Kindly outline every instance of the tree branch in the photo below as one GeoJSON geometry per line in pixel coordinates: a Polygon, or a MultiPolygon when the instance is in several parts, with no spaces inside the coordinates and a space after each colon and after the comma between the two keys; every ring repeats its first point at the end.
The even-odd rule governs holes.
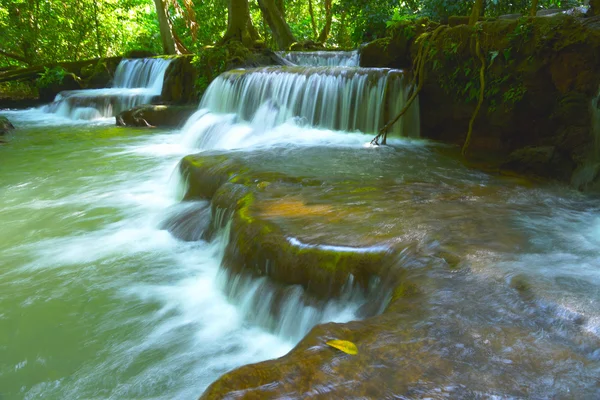
{"type": "Polygon", "coordinates": [[[24,57],[17,54],[16,54],[2,50],[1,48],[0,51],[0,55],[19,61],[28,65],[32,64],[31,63],[30,60],[28,60],[24,57]]]}

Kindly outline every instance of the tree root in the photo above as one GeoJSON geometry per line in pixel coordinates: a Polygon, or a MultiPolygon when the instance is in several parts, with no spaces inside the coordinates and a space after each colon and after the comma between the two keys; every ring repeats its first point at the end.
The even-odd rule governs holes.
{"type": "Polygon", "coordinates": [[[414,76],[410,85],[410,96],[405,105],[398,114],[398,115],[388,122],[381,128],[376,136],[372,139],[371,144],[374,145],[380,145],[379,141],[381,138],[381,144],[386,146],[388,131],[394,124],[398,122],[403,115],[408,111],[424,85],[425,66],[429,56],[428,52],[425,51],[429,49],[429,44],[434,42],[437,37],[447,26],[445,25],[440,25],[433,33],[425,32],[417,38],[416,42],[420,44],[417,55],[413,63],[414,76]],[[426,40],[430,37],[431,35],[431,40],[426,40]]]}
{"type": "Polygon", "coordinates": [[[480,90],[478,102],[469,123],[469,126],[466,138],[462,148],[462,155],[466,156],[467,151],[471,141],[473,129],[474,122],[477,117],[481,107],[484,99],[485,87],[485,71],[486,63],[485,58],[481,52],[480,38],[479,31],[476,31],[475,41],[476,39],[475,47],[475,51],[477,56],[481,62],[480,74],[480,90]]]}

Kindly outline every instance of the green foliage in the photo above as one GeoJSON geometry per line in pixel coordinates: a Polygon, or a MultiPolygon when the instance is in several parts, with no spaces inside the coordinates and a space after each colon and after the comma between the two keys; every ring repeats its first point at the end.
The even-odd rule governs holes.
{"type": "Polygon", "coordinates": [[[392,28],[397,26],[402,25],[408,22],[412,22],[420,17],[416,14],[410,13],[402,13],[402,9],[396,8],[390,20],[385,23],[388,28],[392,28]]]}
{"type": "Polygon", "coordinates": [[[207,88],[209,84],[213,80],[219,75],[227,70],[228,60],[230,56],[230,52],[228,47],[208,47],[201,50],[198,54],[193,57],[192,62],[196,69],[199,73],[196,80],[195,85],[199,98],[207,88]]]}
{"type": "Polygon", "coordinates": [[[431,0],[429,1],[424,1],[420,10],[422,14],[434,20],[441,21],[447,21],[449,16],[458,15],[469,15],[473,3],[472,1],[440,0],[431,0]]]}
{"type": "Polygon", "coordinates": [[[399,6],[399,2],[395,0],[379,0],[375,1],[363,0],[341,0],[333,6],[335,14],[345,13],[349,21],[352,42],[356,44],[377,39],[385,36],[388,21],[393,17],[395,8],[399,6]]]}
{"type": "Polygon", "coordinates": [[[528,18],[520,18],[517,25],[514,30],[507,35],[508,40],[513,43],[518,42],[524,42],[530,39],[533,32],[533,25],[528,18]]]}
{"type": "MultiPolygon", "coordinates": [[[[456,37],[440,37],[434,46],[442,51],[436,56],[433,52],[433,63],[431,67],[436,73],[436,78],[444,92],[453,97],[456,101],[474,104],[478,101],[480,93],[480,71],[481,63],[475,55],[471,45],[474,36],[466,40],[457,34],[456,37]]],[[[511,47],[503,47],[503,42],[499,42],[500,47],[486,48],[486,61],[484,98],[487,103],[488,112],[496,112],[501,104],[502,110],[509,111],[525,97],[526,89],[518,75],[507,72],[509,66],[516,62],[511,47]]],[[[529,29],[525,24],[516,29],[516,38],[521,38],[521,35],[528,35],[529,29]]],[[[476,35],[476,29],[472,29],[472,35],[476,35]]]]}
{"type": "MultiPolygon", "coordinates": [[[[470,15],[473,4],[473,0],[432,0],[422,1],[411,0],[409,1],[398,1],[397,8],[400,14],[410,15],[415,14],[428,17],[432,20],[437,21],[446,22],[450,16],[466,16],[470,15]]],[[[528,15],[531,7],[531,0],[513,0],[509,1],[501,0],[485,0],[485,16],[490,17],[495,17],[505,14],[514,14],[519,13],[524,15],[528,15]]],[[[577,6],[581,6],[584,2],[583,0],[540,0],[538,6],[540,9],[561,8],[568,8],[577,6]]]]}
{"type": "Polygon", "coordinates": [[[160,41],[153,2],[148,0],[0,0],[0,29],[3,38],[0,49],[11,56],[0,55],[0,66],[29,64],[36,65],[59,61],[71,61],[124,54],[127,50],[144,48],[153,51],[160,49],[160,41]]]}
{"type": "MultiPolygon", "coordinates": [[[[490,16],[496,16],[506,14],[513,14],[520,13],[524,15],[528,15],[531,7],[531,0],[513,0],[509,1],[501,0],[487,0],[487,5],[486,14],[490,16]]],[[[583,1],[573,0],[540,0],[538,4],[538,9],[567,8],[583,5],[583,1]]]]}
{"type": "Polygon", "coordinates": [[[38,92],[37,87],[30,82],[24,81],[11,81],[7,82],[0,83],[0,98],[16,99],[37,98],[38,96],[38,92]]]}
{"type": "Polygon", "coordinates": [[[526,88],[525,88],[522,83],[518,85],[512,86],[503,94],[503,98],[504,102],[510,104],[508,105],[513,105],[517,103],[522,100],[526,92],[526,88]]]}
{"type": "Polygon", "coordinates": [[[65,77],[68,73],[65,69],[59,66],[51,68],[44,67],[44,71],[39,77],[36,81],[36,86],[39,88],[45,88],[54,85],[58,85],[62,84],[65,77]]]}
{"type": "MultiPolygon", "coordinates": [[[[145,50],[159,55],[162,50],[154,0],[0,0],[0,30],[3,39],[0,45],[0,68],[14,66],[37,65],[60,61],[73,61],[126,54],[129,50],[145,50]]],[[[450,15],[469,15],[474,0],[333,0],[331,34],[326,43],[330,47],[355,47],[361,43],[386,36],[390,30],[403,29],[405,37],[412,38],[416,33],[411,21],[425,16],[434,21],[446,21],[450,15]]],[[[200,52],[204,46],[217,43],[225,32],[227,25],[228,0],[194,0],[192,7],[199,23],[195,40],[191,35],[181,8],[170,6],[168,12],[174,31],[185,47],[194,53],[200,52]]],[[[308,0],[282,0],[285,18],[298,41],[314,40],[313,18],[319,32],[326,23],[326,0],[312,0],[313,15],[309,13],[308,0]]],[[[508,13],[528,13],[531,0],[486,0],[485,15],[492,17],[508,13]]],[[[275,42],[256,1],[249,1],[252,22],[269,46],[275,42]]],[[[581,0],[540,0],[539,8],[569,7],[582,4],[581,0]]],[[[526,39],[531,32],[525,19],[509,37],[515,42],[526,39]]],[[[173,0],[183,6],[184,0],[173,0]]]]}

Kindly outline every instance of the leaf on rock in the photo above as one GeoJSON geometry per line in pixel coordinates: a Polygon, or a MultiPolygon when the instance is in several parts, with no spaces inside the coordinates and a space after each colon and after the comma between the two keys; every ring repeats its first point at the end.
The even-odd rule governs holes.
{"type": "Polygon", "coordinates": [[[349,341],[341,340],[332,340],[327,342],[326,343],[326,344],[343,352],[351,355],[355,355],[359,352],[355,344],[349,341]]]}

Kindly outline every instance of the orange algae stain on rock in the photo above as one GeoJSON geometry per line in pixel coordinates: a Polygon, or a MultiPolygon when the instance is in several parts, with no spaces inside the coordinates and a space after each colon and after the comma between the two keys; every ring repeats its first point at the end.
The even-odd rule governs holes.
{"type": "Polygon", "coordinates": [[[285,198],[283,199],[279,199],[272,201],[264,202],[260,207],[260,214],[265,217],[286,217],[309,216],[325,216],[329,214],[335,213],[334,209],[329,205],[322,204],[316,205],[307,205],[301,200],[293,198],[285,198]]]}

